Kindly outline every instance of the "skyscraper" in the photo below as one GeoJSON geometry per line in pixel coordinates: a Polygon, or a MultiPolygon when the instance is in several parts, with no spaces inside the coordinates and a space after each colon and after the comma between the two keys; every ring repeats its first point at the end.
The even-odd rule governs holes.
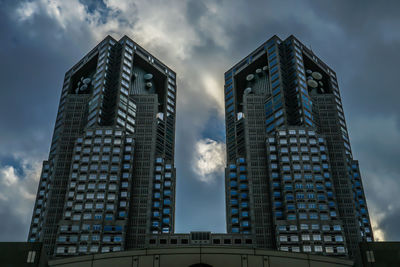
{"type": "Polygon", "coordinates": [[[244,233],[253,235],[258,247],[273,248],[286,251],[319,253],[329,255],[357,257],[359,241],[373,241],[369,216],[357,161],[353,159],[337,81],[335,72],[321,60],[309,49],[292,35],[284,41],[274,36],[225,73],[225,102],[227,147],[226,192],[227,227],[228,233],[244,233]]]}
{"type": "Polygon", "coordinates": [[[145,246],[146,234],[153,233],[172,233],[174,229],[175,183],[174,153],[175,121],[176,74],[169,68],[126,36],[117,41],[108,36],[66,73],[64,82],[48,160],[44,161],[28,239],[30,241],[43,241],[49,254],[57,256],[73,255],[100,252],[116,251],[145,246]]]}

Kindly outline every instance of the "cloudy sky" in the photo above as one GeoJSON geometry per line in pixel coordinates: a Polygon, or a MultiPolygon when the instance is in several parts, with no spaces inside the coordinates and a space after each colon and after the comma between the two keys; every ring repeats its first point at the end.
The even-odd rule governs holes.
{"type": "Polygon", "coordinates": [[[26,241],[42,161],[47,159],[64,73],[85,54],[108,34],[118,39],[126,34],[178,73],[178,91],[176,147],[177,186],[176,231],[205,230],[225,233],[225,220],[223,170],[225,163],[223,93],[223,73],[274,34],[284,39],[292,33],[307,45],[337,72],[354,155],[359,161],[375,235],[379,240],[400,240],[400,201],[398,197],[400,190],[400,89],[398,85],[400,54],[400,1],[350,1],[346,0],[324,1],[295,1],[177,0],[102,0],[42,0],[30,1],[0,0],[0,241],[26,241]]]}

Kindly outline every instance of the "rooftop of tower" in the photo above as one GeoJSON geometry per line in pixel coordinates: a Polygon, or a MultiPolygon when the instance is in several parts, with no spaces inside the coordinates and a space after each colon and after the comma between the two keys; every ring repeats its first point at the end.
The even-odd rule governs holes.
{"type": "Polygon", "coordinates": [[[311,58],[319,64],[328,72],[332,73],[336,76],[335,72],[330,68],[317,56],[316,56],[314,52],[300,41],[293,35],[291,35],[284,40],[277,36],[278,35],[274,35],[259,46],[248,55],[241,60],[232,67],[227,71],[225,73],[225,78],[230,76],[233,70],[234,74],[238,73],[251,63],[263,56],[274,43],[279,44],[292,41],[299,44],[299,45],[307,55],[307,56],[311,58]]]}

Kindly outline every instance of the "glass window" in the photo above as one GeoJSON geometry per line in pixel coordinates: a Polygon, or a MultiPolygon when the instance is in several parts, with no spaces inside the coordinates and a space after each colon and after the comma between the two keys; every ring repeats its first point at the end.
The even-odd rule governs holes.
{"type": "Polygon", "coordinates": [[[325,249],[327,253],[333,253],[334,252],[333,247],[326,247],[325,249]]]}
{"type": "Polygon", "coordinates": [[[301,230],[308,230],[309,229],[307,224],[301,224],[300,227],[301,230]]]}
{"type": "Polygon", "coordinates": [[[341,230],[341,226],[339,225],[334,225],[333,228],[335,231],[340,231],[341,230]]]}
{"type": "Polygon", "coordinates": [[[335,237],[335,241],[339,242],[343,242],[343,236],[339,235],[338,235],[336,236],[335,237]]]}
{"type": "Polygon", "coordinates": [[[316,252],[322,252],[323,250],[322,246],[318,245],[314,246],[315,253],[316,252]]]}
{"type": "Polygon", "coordinates": [[[345,248],[340,246],[341,247],[337,247],[337,252],[340,253],[345,253],[345,248]]]}

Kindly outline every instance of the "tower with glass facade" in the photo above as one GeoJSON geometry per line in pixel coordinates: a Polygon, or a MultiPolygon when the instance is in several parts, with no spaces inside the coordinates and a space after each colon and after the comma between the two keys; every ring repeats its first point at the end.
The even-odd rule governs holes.
{"type": "Polygon", "coordinates": [[[146,243],[146,235],[153,233],[174,233],[175,181],[174,155],[175,121],[176,73],[126,36],[118,41],[108,36],[66,73],[64,82],[48,160],[44,161],[28,239],[30,241],[42,241],[50,255],[59,256],[80,255],[90,253],[114,251],[144,247],[146,243]]]}
{"type": "Polygon", "coordinates": [[[315,253],[330,255],[358,257],[358,242],[373,240],[370,221],[357,161],[353,159],[339,90],[335,72],[321,60],[309,49],[293,36],[288,37],[286,41],[274,36],[225,73],[225,109],[227,149],[226,184],[226,193],[227,229],[228,233],[241,233],[253,235],[258,247],[277,249],[285,251],[315,253]]]}

